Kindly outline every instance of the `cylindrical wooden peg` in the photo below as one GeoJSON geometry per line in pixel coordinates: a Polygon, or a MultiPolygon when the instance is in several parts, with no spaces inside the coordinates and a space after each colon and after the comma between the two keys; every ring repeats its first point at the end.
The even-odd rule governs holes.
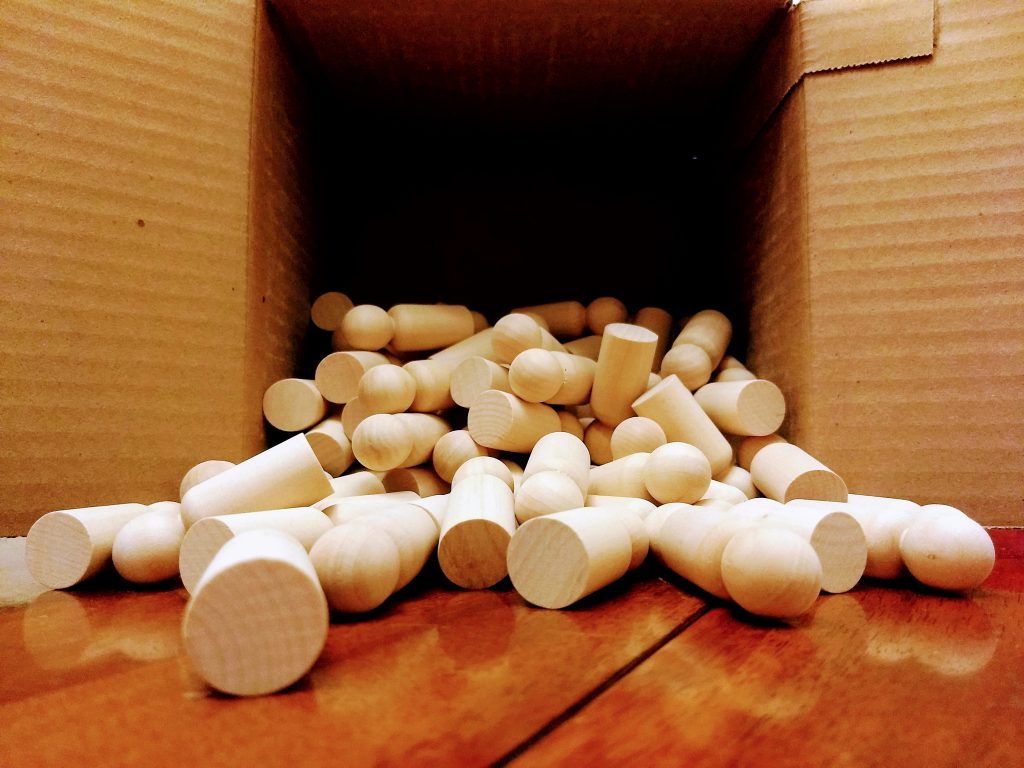
{"type": "Polygon", "coordinates": [[[447,347],[475,335],[475,323],[472,313],[467,307],[460,305],[426,304],[400,304],[392,306],[387,312],[393,321],[394,333],[390,345],[396,352],[434,350],[447,347]]]}
{"type": "Polygon", "coordinates": [[[433,466],[438,475],[446,482],[451,483],[458,469],[469,460],[477,457],[494,456],[498,452],[477,444],[467,430],[460,429],[451,431],[440,437],[435,445],[432,457],[433,466]]]}
{"type": "Polygon", "coordinates": [[[345,434],[343,424],[340,416],[333,416],[325,419],[306,432],[306,436],[313,451],[321,465],[332,477],[337,477],[346,471],[354,462],[354,456],[349,438],[345,434]]]}
{"type": "Polygon", "coordinates": [[[326,331],[334,331],[341,327],[342,321],[346,313],[354,307],[353,302],[346,294],[338,292],[328,292],[319,296],[312,304],[310,313],[312,322],[316,327],[326,331]]]}
{"type": "Polygon", "coordinates": [[[741,468],[749,472],[754,456],[765,446],[776,443],[783,443],[787,442],[784,438],[777,434],[772,434],[760,437],[748,437],[740,439],[733,437],[738,440],[735,453],[736,455],[736,464],[741,468]]]}
{"type": "Polygon", "coordinates": [[[694,391],[706,384],[710,379],[712,372],[712,363],[704,349],[694,344],[683,343],[672,347],[665,355],[662,361],[660,371],[663,376],[676,375],[688,390],[694,391]]]}
{"type": "Polygon", "coordinates": [[[782,424],[786,410],[784,396],[776,385],[766,380],[756,379],[747,381],[715,382],[703,386],[694,393],[696,401],[721,431],[729,434],[749,436],[763,436],[771,434],[782,424]]]}
{"type": "Polygon", "coordinates": [[[451,394],[451,376],[456,364],[449,360],[428,360],[408,361],[402,368],[414,379],[416,386],[415,396],[409,407],[410,411],[422,413],[434,413],[453,407],[454,403],[451,394]]]}
{"type": "Polygon", "coordinates": [[[703,349],[709,356],[711,363],[711,370],[717,367],[724,355],[731,339],[732,333],[732,325],[728,318],[720,312],[711,309],[698,312],[687,321],[674,341],[673,346],[688,343],[695,344],[703,349]]]}
{"type": "Polygon", "coordinates": [[[364,419],[355,430],[352,445],[356,459],[365,467],[372,470],[384,471],[400,467],[412,467],[430,460],[434,446],[440,437],[450,431],[450,426],[443,418],[429,414],[411,413],[394,414],[375,414],[364,419]]]}
{"type": "Polygon", "coordinates": [[[341,404],[347,403],[357,396],[359,383],[364,373],[372,367],[390,363],[389,359],[376,351],[355,351],[334,352],[323,358],[316,368],[315,383],[323,397],[329,402],[341,404]]]}
{"type": "Polygon", "coordinates": [[[322,511],[330,520],[333,525],[339,525],[373,512],[407,503],[416,503],[422,500],[414,491],[397,491],[358,497],[347,497],[331,496],[319,502],[313,507],[322,511]]]}
{"type": "Polygon", "coordinates": [[[683,503],[674,503],[661,506],[645,520],[652,539],[652,549],[656,557],[678,574],[710,594],[723,599],[731,599],[722,579],[722,554],[727,543],[738,530],[754,524],[749,517],[739,515],[735,516],[718,509],[698,507],[683,503]]]}
{"type": "Polygon", "coordinates": [[[377,305],[356,305],[345,314],[340,327],[341,333],[354,350],[372,351],[382,349],[391,342],[395,329],[393,320],[387,311],[377,305]]]}
{"type": "Polygon", "coordinates": [[[567,433],[559,431],[543,436],[535,445],[524,469],[524,481],[538,473],[553,470],[562,471],[578,486],[583,497],[587,495],[589,487],[591,466],[590,456],[585,444],[577,438],[567,433]]]}
{"type": "Polygon", "coordinates": [[[589,493],[600,495],[625,496],[653,500],[647,490],[644,478],[645,470],[650,454],[644,453],[635,453],[622,458],[591,468],[589,478],[589,493]]]}
{"type": "Polygon", "coordinates": [[[719,476],[720,482],[729,485],[738,490],[748,499],[757,497],[759,494],[751,479],[749,471],[746,470],[739,466],[735,465],[719,476]]]}
{"type": "Polygon", "coordinates": [[[305,435],[300,434],[266,450],[227,470],[191,488],[182,499],[182,517],[186,529],[203,517],[269,509],[279,509],[309,505],[331,494],[332,488],[305,435]]]}
{"type": "Polygon", "coordinates": [[[610,442],[611,455],[613,459],[619,459],[633,453],[643,452],[649,453],[658,447],[668,442],[663,429],[657,422],[645,417],[635,416],[626,419],[618,424],[612,432],[610,442]]]}
{"type": "Polygon", "coordinates": [[[331,608],[342,613],[360,613],[370,611],[380,606],[398,589],[401,559],[397,544],[382,527],[370,525],[364,520],[356,520],[337,526],[323,535],[310,551],[310,557],[331,608]]]}
{"type": "Polygon", "coordinates": [[[833,471],[798,447],[786,442],[767,444],[759,450],[751,461],[750,472],[754,484],[766,497],[784,503],[794,499],[812,499],[845,502],[848,494],[845,482],[833,471]]]}
{"type": "Polygon", "coordinates": [[[616,458],[611,450],[611,439],[615,428],[595,419],[586,426],[584,432],[584,442],[590,454],[592,463],[602,465],[611,462],[616,458]]]}
{"type": "Polygon", "coordinates": [[[369,471],[357,471],[346,475],[334,478],[329,481],[334,492],[330,495],[339,497],[383,494],[385,490],[381,481],[375,474],[369,471]]]}
{"type": "Polygon", "coordinates": [[[644,393],[632,403],[633,408],[638,415],[645,416],[655,421],[661,426],[670,442],[683,442],[696,446],[708,459],[714,477],[725,471],[732,465],[733,454],[732,447],[676,376],[671,375],[656,386],[644,393]]]}
{"type": "Polygon", "coordinates": [[[389,364],[372,367],[366,371],[360,379],[357,389],[357,396],[365,407],[376,413],[399,413],[408,410],[412,404],[417,390],[417,382],[410,373],[400,366],[389,364]]]}
{"type": "Polygon", "coordinates": [[[494,329],[489,327],[477,331],[470,337],[431,354],[428,359],[444,361],[454,366],[468,357],[480,356],[489,359],[493,359],[493,347],[492,340],[494,329]]]}
{"type": "Polygon", "coordinates": [[[595,494],[590,494],[585,498],[585,507],[601,507],[625,510],[630,512],[642,520],[646,520],[648,516],[658,508],[656,504],[645,499],[595,494]]]}
{"type": "Polygon", "coordinates": [[[487,588],[496,584],[507,575],[507,548],[516,527],[513,493],[503,481],[491,475],[475,475],[464,479],[454,485],[448,500],[437,552],[441,570],[450,581],[458,586],[469,589],[487,588]]]}
{"type": "Polygon", "coordinates": [[[355,430],[361,422],[374,413],[362,403],[357,396],[347,402],[342,408],[340,416],[344,433],[351,442],[354,436],[355,430]]]}
{"type": "Polygon", "coordinates": [[[523,350],[511,363],[507,375],[508,384],[512,392],[524,400],[530,402],[547,402],[556,395],[563,385],[565,377],[561,364],[550,351],[538,348],[523,350]]]}
{"type": "Polygon", "coordinates": [[[584,437],[584,428],[581,422],[573,413],[563,410],[557,410],[561,426],[561,431],[571,434],[582,441],[584,437]]]}
{"type": "Polygon", "coordinates": [[[195,485],[228,469],[235,466],[233,462],[222,460],[208,460],[199,463],[186,472],[181,481],[179,487],[179,500],[195,485]]]}
{"type": "Polygon", "coordinates": [[[298,541],[278,531],[262,530],[241,534],[223,546],[194,590],[185,611],[182,628],[185,650],[198,674],[213,687],[225,693],[245,696],[271,693],[291,685],[307,673],[321,653],[328,637],[329,614],[327,602],[308,554],[298,541]]]}
{"type": "Polygon", "coordinates": [[[516,519],[520,524],[535,517],[584,506],[585,495],[575,481],[564,472],[557,470],[546,470],[526,476],[514,495],[516,519]]]}
{"type": "Polygon", "coordinates": [[[562,301],[518,308],[513,310],[512,313],[538,315],[544,319],[550,332],[557,336],[577,337],[583,333],[586,327],[586,308],[578,301],[562,301]]]}
{"type": "Polygon", "coordinates": [[[736,532],[723,549],[721,560],[722,582],[732,600],[752,614],[773,618],[786,619],[797,617],[809,611],[819,595],[821,587],[821,567],[814,550],[804,538],[789,530],[771,525],[756,525],[736,532]]]}
{"type": "Polygon", "coordinates": [[[511,392],[509,373],[506,367],[484,357],[474,356],[462,360],[452,372],[450,379],[450,391],[453,402],[465,408],[472,407],[479,395],[490,389],[511,392]]]}
{"type": "Polygon", "coordinates": [[[522,351],[532,348],[542,348],[552,350],[565,351],[563,346],[531,316],[519,313],[511,313],[501,318],[494,326],[491,338],[492,348],[492,359],[499,363],[508,364],[522,351]]]}
{"type": "Polygon", "coordinates": [[[670,345],[673,326],[673,318],[671,314],[663,309],[655,307],[644,307],[636,313],[633,323],[652,331],[658,336],[658,340],[652,365],[652,371],[660,370],[663,359],[670,345]]]}
{"type": "Polygon", "coordinates": [[[476,443],[495,449],[519,453],[529,453],[540,438],[549,433],[559,431],[561,423],[556,411],[549,406],[538,403],[527,403],[514,395],[496,390],[488,390],[480,395],[468,411],[467,428],[476,443]]]}
{"type": "Polygon", "coordinates": [[[450,489],[449,484],[440,478],[432,468],[423,466],[398,468],[387,471],[383,478],[383,483],[387,492],[410,491],[417,493],[421,498],[436,495],[448,493],[450,489]]]}
{"type": "Polygon", "coordinates": [[[598,358],[602,341],[602,335],[594,334],[565,342],[564,347],[566,352],[591,359],[596,362],[598,358]]]}
{"type": "Polygon", "coordinates": [[[900,537],[900,551],[907,568],[916,579],[927,586],[950,591],[967,591],[980,586],[993,570],[995,559],[994,545],[990,536],[981,525],[956,508],[944,505],[925,505],[900,537]]]}
{"type": "Polygon", "coordinates": [[[288,432],[297,432],[307,429],[324,418],[327,412],[327,404],[313,380],[294,378],[285,378],[274,383],[264,392],[263,403],[263,412],[267,422],[277,429],[288,432]]]}
{"type": "Polygon", "coordinates": [[[658,336],[646,328],[622,323],[612,323],[605,328],[593,383],[590,406],[597,418],[612,427],[635,414],[630,406],[636,398],[644,393],[658,341],[658,336]]]}
{"type": "Polygon", "coordinates": [[[112,544],[112,561],[115,569],[121,577],[130,582],[144,584],[161,582],[179,575],[178,562],[180,546],[185,533],[180,511],[180,502],[163,502],[149,507],[149,511],[131,519],[118,532],[112,544]]]}
{"type": "Polygon", "coordinates": [[[727,506],[731,507],[742,503],[750,499],[744,493],[735,487],[719,481],[711,480],[710,484],[698,503],[702,504],[706,501],[715,501],[722,502],[727,506]]]}
{"type": "Polygon", "coordinates": [[[670,442],[658,447],[648,455],[643,471],[643,481],[647,491],[654,500],[660,504],[678,502],[693,503],[702,498],[708,489],[711,481],[711,467],[705,455],[693,445],[680,442],[670,442]]]}
{"type": "Polygon", "coordinates": [[[624,323],[628,320],[628,309],[622,301],[614,297],[607,296],[594,299],[586,307],[586,319],[588,328],[595,334],[604,334],[609,324],[624,323]]]}

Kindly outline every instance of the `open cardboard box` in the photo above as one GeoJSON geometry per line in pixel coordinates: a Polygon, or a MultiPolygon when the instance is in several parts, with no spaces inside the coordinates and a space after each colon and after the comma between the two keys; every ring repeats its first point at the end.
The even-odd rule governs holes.
{"type": "Polygon", "coordinates": [[[633,308],[656,304],[681,315],[711,305],[730,313],[738,328],[733,350],[788,394],[787,435],[840,473],[854,491],[958,505],[984,524],[1021,524],[1024,465],[1024,257],[1024,7],[1000,0],[833,0],[682,0],[674,1],[338,0],[166,4],[7,3],[0,7],[0,90],[5,120],[0,146],[0,237],[4,286],[0,296],[0,534],[20,534],[49,509],[173,498],[184,470],[204,458],[244,459],[266,444],[259,402],[264,388],[277,378],[310,372],[325,344],[308,327],[308,303],[324,289],[344,290],[358,302],[458,301],[496,317],[511,305],[617,294],[633,308]]]}

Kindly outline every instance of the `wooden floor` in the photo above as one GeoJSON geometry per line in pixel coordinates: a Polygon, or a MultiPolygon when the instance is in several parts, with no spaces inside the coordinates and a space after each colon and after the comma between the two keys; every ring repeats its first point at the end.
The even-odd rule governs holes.
{"type": "Polygon", "coordinates": [[[811,766],[1024,766],[1024,530],[994,530],[998,565],[987,583],[967,597],[955,597],[901,584],[863,584],[848,594],[822,597],[809,618],[791,626],[753,620],[650,565],[570,610],[550,611],[528,607],[509,586],[471,593],[444,586],[436,570],[426,573],[378,612],[358,620],[335,620],[324,655],[303,682],[277,695],[243,701],[210,693],[190,672],[178,635],[186,594],[180,586],[135,592],[110,579],[70,592],[41,591],[22,569],[23,540],[0,540],[0,766],[270,766],[452,765],[811,766]]]}

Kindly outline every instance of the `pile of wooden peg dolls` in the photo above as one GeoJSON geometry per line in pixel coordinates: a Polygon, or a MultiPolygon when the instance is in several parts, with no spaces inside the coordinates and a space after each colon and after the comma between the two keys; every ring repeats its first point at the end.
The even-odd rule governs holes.
{"type": "Polygon", "coordinates": [[[234,695],[262,695],[288,686],[307,672],[325,646],[331,611],[353,613],[375,610],[412,580],[434,556],[447,580],[464,589],[490,588],[507,578],[527,602],[550,610],[569,606],[638,567],[649,555],[709,595],[732,601],[752,614],[788,621],[809,611],[821,592],[849,591],[864,576],[887,580],[908,575],[931,587],[959,592],[979,586],[994,566],[994,549],[987,531],[956,508],[852,494],[838,474],[776,433],[785,418],[784,393],[726,353],[733,331],[728,317],[711,309],[679,322],[663,309],[644,307],[631,316],[621,301],[608,297],[519,308],[490,325],[481,314],[457,305],[356,306],[342,293],[327,293],[312,304],[312,322],[333,340],[313,379],[287,378],[268,387],[262,404],[268,423],[294,436],[237,465],[213,458],[196,466],[181,481],[181,501],[62,510],[44,515],[28,534],[26,557],[32,576],[51,589],[71,587],[110,564],[128,581],[155,582],[179,577],[190,594],[183,621],[184,646],[195,668],[211,686],[234,695]]]}

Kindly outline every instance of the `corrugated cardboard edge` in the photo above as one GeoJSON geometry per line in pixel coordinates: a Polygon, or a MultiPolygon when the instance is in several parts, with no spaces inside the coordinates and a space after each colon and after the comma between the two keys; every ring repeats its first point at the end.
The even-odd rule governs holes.
{"type": "Polygon", "coordinates": [[[786,97],[807,74],[930,56],[935,46],[935,0],[806,0],[802,3],[792,4],[766,36],[740,77],[732,105],[726,109],[733,132],[730,144],[736,148],[746,147],[761,130],[786,97]]]}

